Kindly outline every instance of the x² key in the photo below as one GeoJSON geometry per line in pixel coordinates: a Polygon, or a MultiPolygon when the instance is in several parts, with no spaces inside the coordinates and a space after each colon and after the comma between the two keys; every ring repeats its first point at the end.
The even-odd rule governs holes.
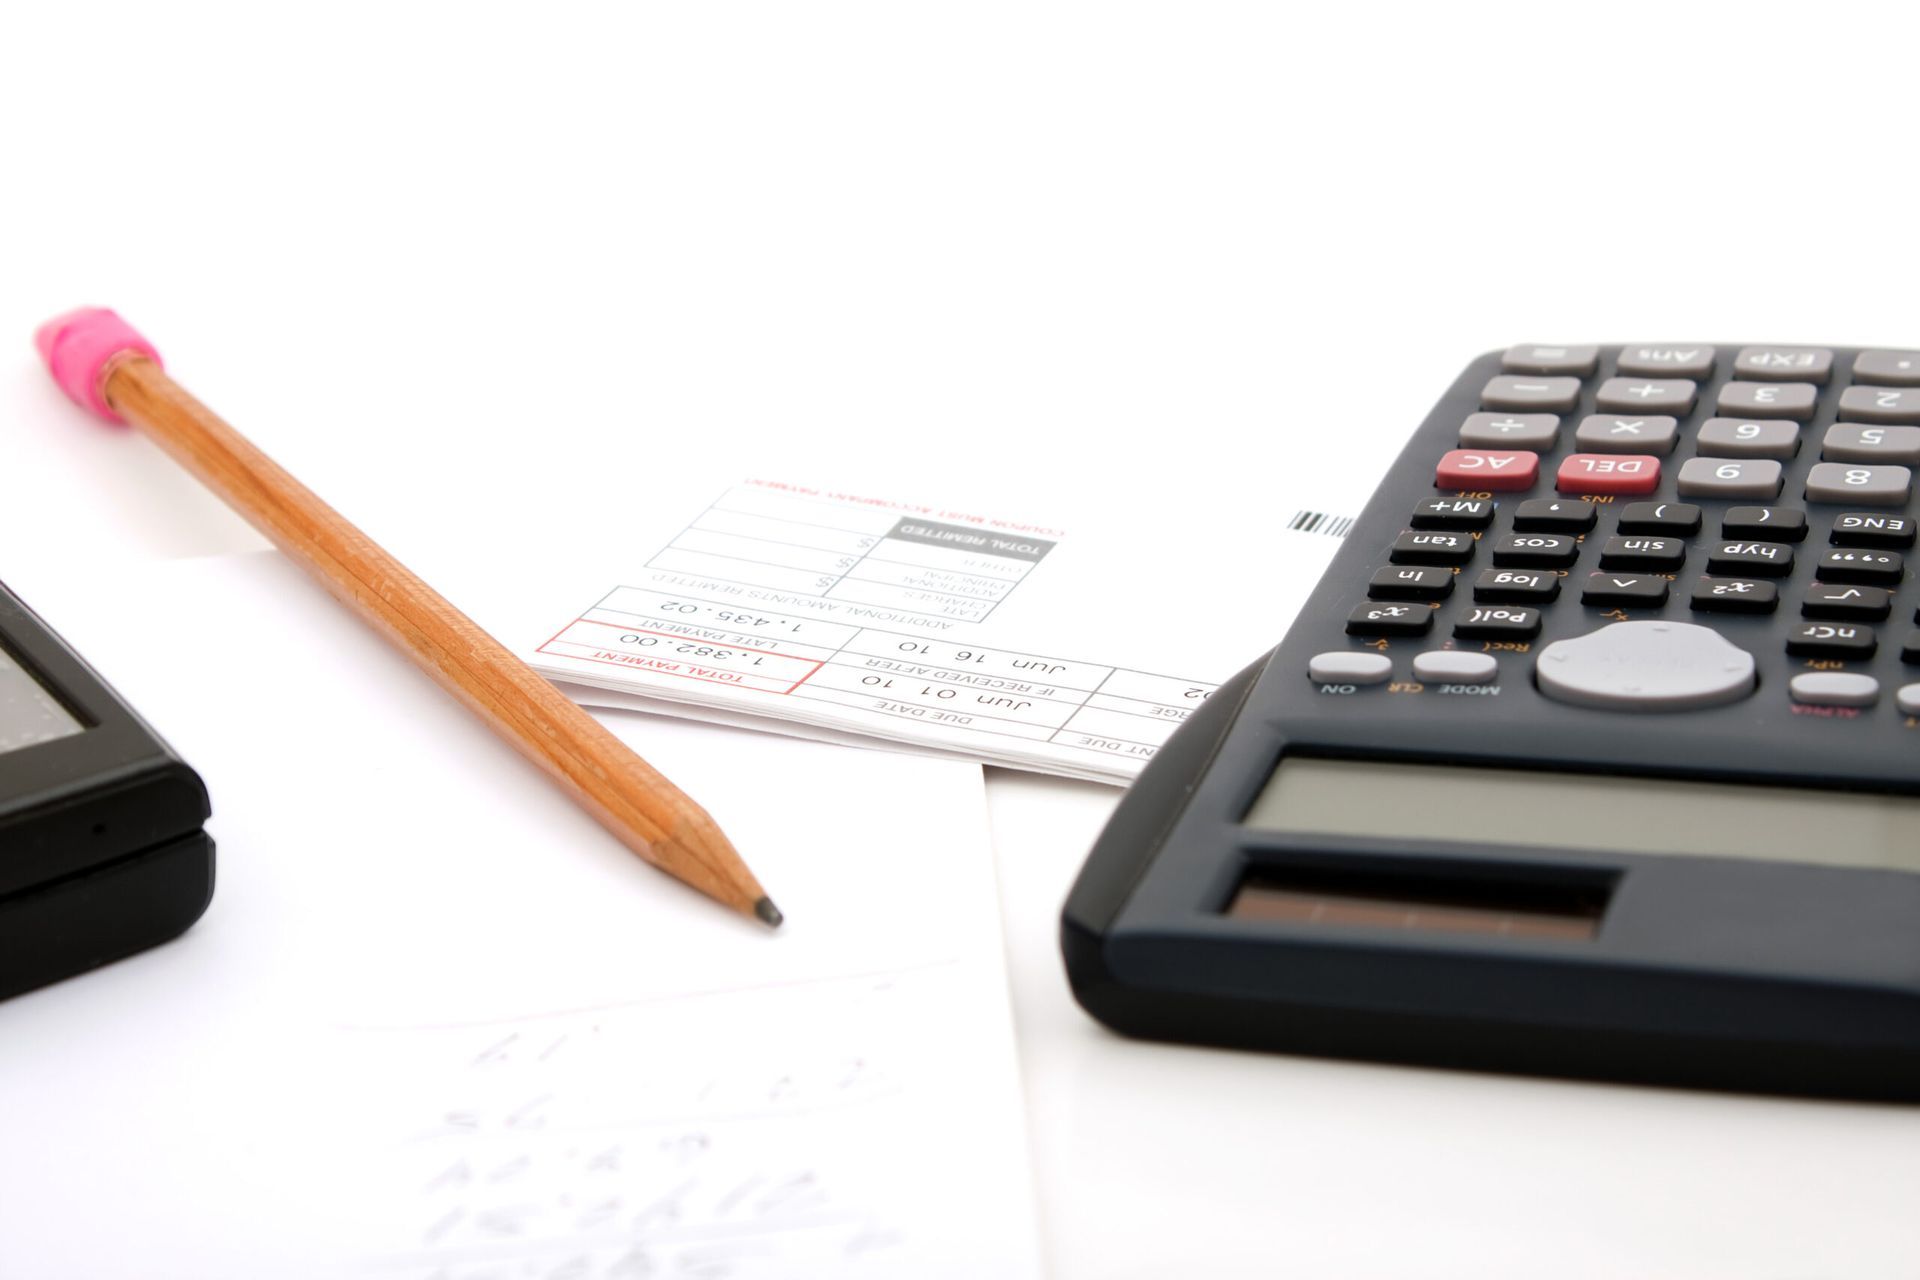
{"type": "Polygon", "coordinates": [[[1437,488],[1476,491],[1517,491],[1532,488],[1538,477],[1539,455],[1531,452],[1455,449],[1444,454],[1436,468],[1435,483],[1437,488]]]}
{"type": "Polygon", "coordinates": [[[1563,460],[1557,473],[1556,486],[1561,493],[1606,495],[1611,494],[1638,495],[1650,493],[1658,486],[1660,475],[1660,459],[1649,455],[1574,453],[1563,460]]]}

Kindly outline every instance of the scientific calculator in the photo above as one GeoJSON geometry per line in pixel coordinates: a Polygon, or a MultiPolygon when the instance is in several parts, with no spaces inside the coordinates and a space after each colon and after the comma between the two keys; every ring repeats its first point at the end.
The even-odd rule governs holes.
{"type": "Polygon", "coordinates": [[[207,791],[197,775],[59,635],[0,583],[0,999],[109,963],[177,936],[202,915],[213,892],[214,846],[203,825],[210,813],[207,791]]]}
{"type": "Polygon", "coordinates": [[[1548,1074],[1854,1097],[1920,1098],[1920,594],[1912,574],[1920,445],[1920,352],[1767,345],[1518,346],[1471,362],[1413,435],[1279,647],[1217,691],[1147,767],[1098,841],[1064,909],[1063,948],[1075,995],[1093,1016],[1128,1034],[1259,1048],[1548,1074]]]}

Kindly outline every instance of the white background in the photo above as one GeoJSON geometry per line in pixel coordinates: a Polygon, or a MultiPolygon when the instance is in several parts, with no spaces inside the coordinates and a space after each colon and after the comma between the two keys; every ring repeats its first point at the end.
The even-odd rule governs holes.
{"type": "MultiPolygon", "coordinates": [[[[1014,467],[1071,491],[1111,483],[1155,504],[1258,501],[1270,478],[1333,465],[1375,475],[1467,357],[1518,341],[1711,340],[1918,346],[1916,12],[1911,5],[1246,5],[102,6],[15,5],[0,22],[0,353],[0,574],[9,578],[258,545],[252,534],[146,445],[66,410],[27,346],[38,321],[78,303],[113,305],[153,336],[182,380],[453,598],[555,554],[542,532],[566,508],[616,510],[624,474],[735,450],[746,474],[891,450],[921,463],[932,500],[981,492],[1014,467]]],[[[1091,786],[995,775],[995,819],[1032,1133],[1054,1275],[1919,1277],[1920,1119],[1909,1111],[1474,1077],[1121,1043],[1071,1005],[1054,950],[1056,908],[1114,793],[1091,786]]],[[[1168,609],[1204,611],[1167,579],[1168,609]]]]}

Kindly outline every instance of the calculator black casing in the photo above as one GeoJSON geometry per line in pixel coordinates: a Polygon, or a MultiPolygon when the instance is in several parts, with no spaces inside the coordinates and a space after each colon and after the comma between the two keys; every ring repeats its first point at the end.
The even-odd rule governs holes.
{"type": "MultiPolygon", "coordinates": [[[[1284,754],[1620,775],[1627,804],[1635,776],[1920,795],[1920,731],[1892,705],[1891,689],[1920,677],[1900,660],[1899,643],[1918,603],[1909,571],[1875,657],[1842,665],[1876,675],[1887,692],[1875,706],[1844,716],[1794,714],[1785,683],[1806,661],[1786,656],[1781,638],[1832,516],[1849,507],[1800,501],[1799,490],[1851,371],[1853,350],[1836,349],[1833,372],[1776,504],[1806,509],[1812,526],[1773,616],[1691,615],[1685,591],[1729,501],[1694,498],[1706,517],[1667,606],[1646,616],[1711,624],[1758,659],[1758,691],[1732,705],[1676,712],[1614,712],[1551,702],[1531,685],[1532,652],[1610,620],[1579,601],[1577,577],[1596,567],[1589,544],[1529,652],[1500,654],[1507,696],[1449,697],[1377,686],[1337,697],[1307,678],[1312,654],[1376,646],[1343,630],[1418,500],[1437,496],[1433,469],[1502,362],[1498,352],[1474,360],[1439,401],[1379,487],[1281,644],[1219,689],[1148,764],[1099,838],[1063,909],[1062,946],[1073,994],[1093,1017],[1127,1035],[1268,1050],[1574,1077],[1872,1099],[1920,1099],[1920,873],[1701,856],[1678,857],[1475,843],[1470,814],[1438,815],[1430,840],[1386,840],[1263,832],[1240,822],[1284,754]],[[1558,878],[1610,884],[1612,896],[1594,939],[1497,938],[1349,927],[1337,931],[1227,917],[1225,907],[1250,869],[1297,865],[1391,872],[1470,866],[1476,875],[1542,884],[1558,878]]],[[[1553,473],[1622,349],[1606,346],[1531,491],[1497,494],[1496,534],[1521,499],[1554,496],[1553,473]]],[[[1730,372],[1737,345],[1722,345],[1655,492],[1637,500],[1675,499],[1674,474],[1730,372]]],[[[1399,681],[1415,653],[1442,646],[1472,596],[1463,579],[1425,638],[1388,642],[1399,681]]],[[[1612,531],[1606,507],[1588,544],[1612,531]]]]}
{"type": "Polygon", "coordinates": [[[76,734],[0,753],[0,998],[10,997],[131,955],[180,935],[202,915],[212,898],[215,848],[204,828],[211,806],[201,779],[73,649],[0,583],[0,644],[84,726],[76,734]]]}

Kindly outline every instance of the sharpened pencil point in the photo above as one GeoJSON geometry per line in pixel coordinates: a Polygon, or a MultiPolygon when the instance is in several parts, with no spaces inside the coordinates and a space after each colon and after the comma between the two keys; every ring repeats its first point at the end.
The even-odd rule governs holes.
{"type": "Polygon", "coordinates": [[[754,914],[770,927],[777,927],[781,925],[784,919],[782,912],[773,904],[770,898],[762,897],[754,904],[754,914]]]}

